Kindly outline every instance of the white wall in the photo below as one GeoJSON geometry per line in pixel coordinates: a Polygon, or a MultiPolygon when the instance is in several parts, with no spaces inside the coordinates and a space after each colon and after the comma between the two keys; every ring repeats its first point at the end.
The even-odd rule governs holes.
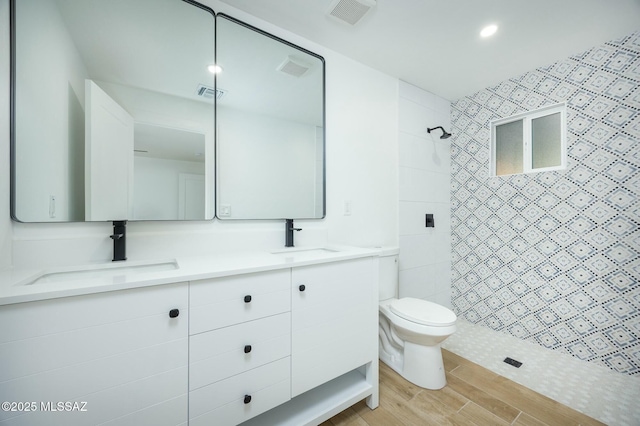
{"type": "Polygon", "coordinates": [[[427,134],[427,128],[442,126],[450,132],[450,102],[409,84],[400,81],[399,122],[399,181],[400,273],[399,297],[414,297],[429,300],[451,308],[451,299],[450,174],[450,139],[440,140],[440,130],[427,134]],[[429,229],[425,225],[425,215],[428,213],[434,214],[435,227],[429,229]]]}
{"type": "Polygon", "coordinates": [[[217,170],[218,190],[217,198],[220,205],[229,206],[232,218],[253,218],[256,211],[260,212],[261,217],[282,218],[285,211],[292,217],[311,218],[315,213],[315,192],[308,189],[315,188],[316,170],[316,126],[251,112],[246,112],[231,108],[217,108],[218,123],[217,156],[224,159],[217,170]],[[246,126],[249,121],[252,125],[246,126]]]}
{"type": "MultiPolygon", "coordinates": [[[[327,217],[323,220],[296,221],[296,225],[304,229],[295,236],[297,245],[321,243],[328,239],[333,242],[363,246],[398,244],[398,147],[397,137],[398,83],[395,79],[338,54],[236,10],[218,1],[206,1],[216,12],[223,12],[324,56],[326,61],[327,217]],[[343,216],[344,200],[350,200],[352,208],[351,216],[343,216]]],[[[171,257],[252,249],[277,248],[284,245],[284,224],[279,221],[239,221],[223,222],[215,220],[210,222],[139,222],[129,223],[127,255],[130,260],[157,257],[171,257]]],[[[13,237],[13,251],[8,243],[1,247],[0,264],[6,266],[11,255],[15,266],[43,266],[110,261],[112,253],[111,223],[27,224],[9,222],[8,199],[9,162],[6,155],[0,165],[2,188],[2,205],[6,214],[1,220],[4,240],[7,232],[13,237]]],[[[3,153],[8,153],[9,127],[7,107],[2,105],[4,114],[0,118],[3,153]]],[[[0,39],[0,69],[8,69],[8,37],[0,39]]],[[[8,0],[0,0],[0,29],[8,28],[8,0]]],[[[8,71],[4,71],[0,92],[0,99],[9,99],[8,71]]]]}
{"type": "Polygon", "coordinates": [[[326,136],[327,174],[327,223],[330,241],[367,246],[398,244],[398,147],[397,143],[398,91],[397,80],[362,65],[346,57],[324,51],[327,64],[326,136]],[[349,203],[351,214],[345,216],[345,203],[349,203]]]}
{"type": "Polygon", "coordinates": [[[176,220],[179,216],[179,175],[183,173],[201,175],[204,179],[205,171],[205,162],[183,161],[139,156],[135,155],[134,160],[134,219],[141,220],[148,218],[154,218],[164,220],[176,220]]]}

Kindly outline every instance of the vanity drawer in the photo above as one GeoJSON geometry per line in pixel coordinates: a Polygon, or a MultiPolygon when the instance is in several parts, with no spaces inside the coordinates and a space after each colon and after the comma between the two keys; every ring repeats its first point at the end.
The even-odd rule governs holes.
{"type": "Polygon", "coordinates": [[[291,337],[290,312],[273,316],[191,336],[189,345],[189,385],[191,391],[212,383],[288,356],[291,352],[291,337]]]}
{"type": "Polygon", "coordinates": [[[189,426],[207,426],[215,424],[217,426],[236,425],[290,400],[290,357],[282,359],[190,392],[189,403],[189,426]],[[246,396],[251,396],[250,402],[245,403],[246,396]]]}
{"type": "Polygon", "coordinates": [[[190,283],[190,334],[195,334],[290,311],[290,269],[275,271],[198,281],[190,283]]]}

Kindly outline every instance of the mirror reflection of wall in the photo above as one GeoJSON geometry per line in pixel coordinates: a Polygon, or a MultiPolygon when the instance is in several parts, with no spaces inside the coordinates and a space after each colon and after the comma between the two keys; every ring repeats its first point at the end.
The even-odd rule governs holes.
{"type": "Polygon", "coordinates": [[[133,220],[204,220],[205,204],[205,134],[137,122],[135,127],[134,166],[134,193],[133,220]]]}
{"type": "Polygon", "coordinates": [[[324,212],[324,60],[320,57],[262,32],[224,15],[217,15],[217,64],[223,68],[217,77],[217,86],[224,94],[217,102],[218,133],[217,138],[217,216],[221,219],[244,219],[323,218],[324,212]]]}
{"type": "MultiPolygon", "coordinates": [[[[13,36],[15,88],[13,158],[12,216],[22,222],[82,221],[87,220],[181,220],[212,219],[214,212],[214,156],[215,110],[213,99],[199,96],[198,89],[202,85],[214,87],[214,76],[206,68],[214,62],[214,16],[209,10],[178,0],[18,0],[10,3],[14,17],[13,36]],[[84,135],[91,133],[85,86],[87,79],[131,116],[135,127],[133,146],[125,153],[100,164],[108,155],[89,156],[97,147],[84,135]],[[145,129],[158,128],[154,148],[150,139],[145,139],[148,155],[142,155],[136,135],[145,134],[145,129]],[[110,171],[122,181],[109,188],[102,183],[110,171]],[[151,178],[150,172],[164,183],[147,192],[151,178]],[[112,209],[116,198],[123,198],[123,210],[112,209]],[[167,150],[169,138],[179,145],[167,150]],[[129,173],[122,164],[131,163],[133,170],[129,173]]],[[[97,134],[110,133],[102,129],[97,134]]]]}

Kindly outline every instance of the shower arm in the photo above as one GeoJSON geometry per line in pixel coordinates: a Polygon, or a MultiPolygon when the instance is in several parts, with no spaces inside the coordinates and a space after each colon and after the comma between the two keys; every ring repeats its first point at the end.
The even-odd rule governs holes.
{"type": "Polygon", "coordinates": [[[452,133],[448,133],[442,126],[438,126],[436,127],[427,129],[427,133],[430,133],[435,130],[440,129],[443,133],[440,139],[446,139],[453,135],[450,134],[452,133]]]}

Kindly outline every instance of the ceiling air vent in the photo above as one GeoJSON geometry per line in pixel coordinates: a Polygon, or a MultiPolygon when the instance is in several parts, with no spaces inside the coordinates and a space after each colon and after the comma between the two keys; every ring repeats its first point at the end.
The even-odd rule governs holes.
{"type": "Polygon", "coordinates": [[[328,15],[342,22],[353,26],[362,19],[363,16],[376,5],[376,0],[335,0],[330,4],[328,15]]]}
{"type": "Polygon", "coordinates": [[[310,68],[310,66],[301,61],[296,59],[289,55],[277,68],[278,71],[288,74],[295,77],[300,77],[306,73],[310,68]]]}
{"type": "Polygon", "coordinates": [[[214,99],[219,100],[226,95],[226,91],[219,89],[215,89],[211,87],[203,85],[204,84],[199,84],[196,91],[197,96],[207,99],[211,99],[216,98],[214,99]]]}

